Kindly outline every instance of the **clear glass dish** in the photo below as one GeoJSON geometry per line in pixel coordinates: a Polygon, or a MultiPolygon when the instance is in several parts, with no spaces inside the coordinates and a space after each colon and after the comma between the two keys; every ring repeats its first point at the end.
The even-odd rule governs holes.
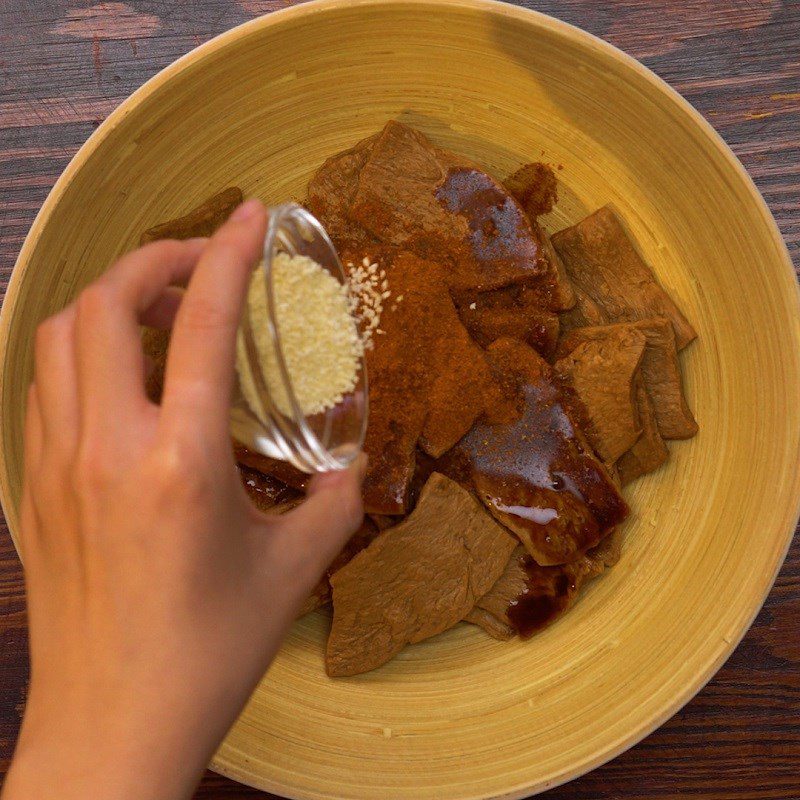
{"type": "Polygon", "coordinates": [[[256,346],[251,316],[246,305],[240,328],[240,348],[244,353],[243,360],[255,387],[261,409],[252,408],[241,388],[240,367],[237,371],[237,384],[231,411],[231,426],[234,437],[247,448],[288,463],[307,474],[346,468],[360,452],[364,441],[368,412],[368,385],[366,368],[363,357],[359,361],[356,386],[336,406],[312,416],[302,414],[282,350],[280,329],[273,289],[272,261],[281,251],[293,256],[309,256],[343,284],[346,276],[336,250],[321,223],[309,212],[297,204],[286,204],[269,209],[269,223],[264,244],[264,258],[258,267],[266,284],[268,339],[279,368],[281,384],[291,410],[289,414],[281,411],[271,397],[256,346]]]}

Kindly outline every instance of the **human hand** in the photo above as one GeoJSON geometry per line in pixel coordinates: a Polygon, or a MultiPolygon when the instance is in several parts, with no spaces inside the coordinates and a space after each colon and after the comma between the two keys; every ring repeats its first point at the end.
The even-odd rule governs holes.
{"type": "Polygon", "coordinates": [[[305,503],[286,515],[269,517],[253,509],[240,483],[232,456],[228,424],[237,327],[252,266],[259,257],[266,224],[266,210],[255,200],[242,205],[212,239],[153,243],[125,256],[64,311],[39,326],[35,348],[35,379],[29,394],[25,434],[25,480],[21,512],[21,536],[28,594],[32,674],[23,728],[5,788],[5,800],[60,798],[178,798],[190,795],[197,778],[266,669],[301,604],[362,517],[359,467],[314,478],[305,503]],[[168,328],[174,322],[161,406],[146,398],[139,323],[168,328]],[[192,276],[185,293],[171,286],[192,276]]]}

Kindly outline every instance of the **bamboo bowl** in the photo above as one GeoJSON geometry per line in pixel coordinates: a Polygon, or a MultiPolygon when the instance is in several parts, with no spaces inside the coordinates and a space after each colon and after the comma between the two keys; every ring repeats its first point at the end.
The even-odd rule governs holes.
{"type": "Polygon", "coordinates": [[[673,444],[669,465],[632,487],[633,515],[620,565],[595,582],[568,616],[527,643],[497,643],[467,624],[407,650],[386,667],[358,678],[327,680],[321,659],[327,618],[317,613],[296,624],[278,658],[212,762],[216,771],[291,798],[520,798],[576,777],[635,743],[685,704],[717,670],[741,638],[766,596],[789,544],[800,499],[800,331],[797,290],[790,260],[773,220],[743,168],[706,122],[678,95],[631,58],[577,29],[532,12],[473,0],[378,2],[327,0],[254,20],[197,49],[154,78],[111,115],[74,159],[51,193],[27,238],[8,291],[0,327],[2,349],[0,486],[8,524],[16,531],[22,471],[22,420],[36,323],[62,307],[147,229],[233,182],[269,203],[302,196],[309,176],[324,158],[377,130],[392,116],[416,125],[439,143],[483,163],[500,177],[530,159],[562,164],[560,203],[546,227],[554,230],[609,201],[619,209],[647,259],[699,331],[700,339],[683,356],[688,393],[702,428],[696,440],[673,444]]]}

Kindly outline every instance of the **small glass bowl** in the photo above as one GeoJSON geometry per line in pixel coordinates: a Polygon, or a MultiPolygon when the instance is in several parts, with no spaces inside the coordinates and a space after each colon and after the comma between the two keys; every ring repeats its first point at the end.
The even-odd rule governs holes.
{"type": "Polygon", "coordinates": [[[305,415],[299,406],[283,353],[273,290],[272,262],[274,257],[283,252],[291,256],[308,256],[322,266],[341,283],[346,283],[346,276],[335,248],[321,223],[309,212],[297,204],[286,204],[269,209],[269,222],[264,245],[264,257],[259,266],[266,284],[268,339],[274,351],[282,385],[292,413],[283,413],[272,400],[253,334],[253,322],[246,304],[240,328],[240,349],[244,354],[244,366],[249,372],[262,409],[252,409],[238,382],[231,409],[231,426],[234,437],[243,445],[266,456],[286,462],[306,473],[345,469],[361,451],[366,431],[368,411],[368,385],[366,368],[363,357],[359,361],[356,386],[336,406],[312,416],[305,415]]]}

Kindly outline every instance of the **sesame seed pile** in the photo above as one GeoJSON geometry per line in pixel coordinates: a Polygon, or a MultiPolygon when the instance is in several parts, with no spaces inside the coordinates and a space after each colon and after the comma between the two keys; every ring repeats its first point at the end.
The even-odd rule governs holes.
{"type": "MultiPolygon", "coordinates": [[[[298,405],[305,415],[318,414],[334,406],[356,387],[360,359],[364,351],[364,345],[351,312],[352,296],[347,287],[311,258],[280,253],[272,261],[272,275],[277,327],[284,359],[298,405]]],[[[292,409],[281,375],[269,330],[266,290],[263,273],[259,267],[252,276],[247,301],[250,324],[261,363],[261,370],[272,401],[281,413],[291,417],[292,409]]],[[[240,335],[237,347],[237,364],[242,392],[251,408],[260,416],[263,408],[248,364],[243,340],[240,335]]]]}

